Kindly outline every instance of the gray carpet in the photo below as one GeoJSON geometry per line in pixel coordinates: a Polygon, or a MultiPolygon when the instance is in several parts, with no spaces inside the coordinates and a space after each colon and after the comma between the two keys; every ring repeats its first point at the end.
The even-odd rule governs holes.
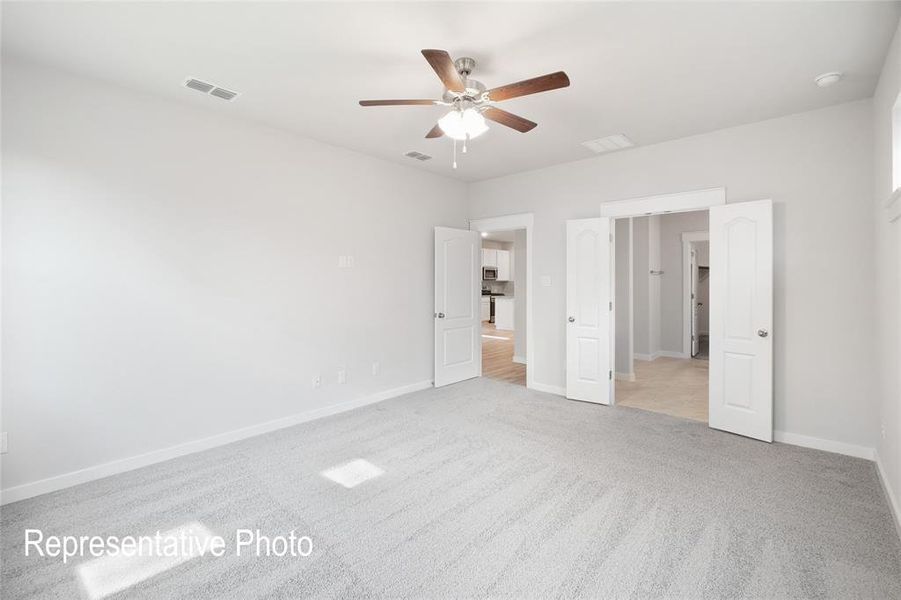
{"type": "Polygon", "coordinates": [[[636,410],[578,403],[484,378],[419,393],[4,507],[2,511],[2,597],[6,598],[87,598],[73,563],[23,557],[23,528],[36,526],[56,535],[108,535],[149,534],[197,521],[232,544],[235,528],[258,528],[273,535],[295,530],[312,538],[315,552],[308,558],[270,558],[202,556],[170,569],[109,598],[300,598],[305,597],[716,598],[901,598],[901,548],[872,462],[780,444],[766,444],[707,429],[706,425],[636,410]],[[319,475],[323,470],[362,458],[385,472],[349,490],[319,475]]]}

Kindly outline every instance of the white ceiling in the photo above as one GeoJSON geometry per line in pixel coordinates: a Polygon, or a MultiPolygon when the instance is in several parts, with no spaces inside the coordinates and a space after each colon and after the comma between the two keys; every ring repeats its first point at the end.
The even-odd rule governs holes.
{"type": "Polygon", "coordinates": [[[379,3],[147,2],[43,3],[3,2],[2,50],[216,111],[270,124],[327,142],[411,166],[471,181],[593,156],[580,142],[616,133],[625,133],[640,146],[871,96],[899,14],[899,4],[882,2],[770,3],[379,3]],[[573,82],[570,88],[507,101],[503,107],[540,124],[527,135],[493,124],[489,133],[473,142],[456,173],[450,168],[451,142],[447,139],[423,139],[443,111],[440,107],[361,108],[358,99],[438,97],[442,87],[419,51],[423,48],[446,48],[453,57],[472,56],[478,61],[473,76],[491,87],[563,69],[573,82]],[[181,87],[189,75],[241,92],[239,99],[229,103],[181,87]],[[811,82],[818,73],[836,70],[846,72],[846,79],[831,88],[819,89],[811,82]],[[414,149],[435,157],[422,163],[401,156],[414,149]]]}

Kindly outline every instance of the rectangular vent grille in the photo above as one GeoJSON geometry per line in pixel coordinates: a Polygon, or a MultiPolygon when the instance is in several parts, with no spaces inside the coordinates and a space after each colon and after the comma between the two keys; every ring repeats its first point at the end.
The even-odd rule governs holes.
{"type": "Polygon", "coordinates": [[[405,154],[407,157],[422,161],[430,160],[433,157],[414,151],[412,151],[405,154]]]}
{"type": "Polygon", "coordinates": [[[632,147],[635,145],[625,134],[616,134],[594,140],[584,142],[581,144],[596,153],[605,153],[612,152],[632,147]]]}
{"type": "Polygon", "coordinates": [[[231,100],[238,95],[236,94],[238,93],[217,87],[210,92],[210,95],[226,100],[231,100]]]}
{"type": "Polygon", "coordinates": [[[228,101],[232,100],[238,95],[237,92],[231,91],[217,86],[204,81],[193,78],[189,78],[184,82],[185,87],[228,101]]]}
{"type": "Polygon", "coordinates": [[[209,92],[216,87],[206,82],[194,79],[188,79],[185,84],[186,87],[205,93],[209,92]]]}

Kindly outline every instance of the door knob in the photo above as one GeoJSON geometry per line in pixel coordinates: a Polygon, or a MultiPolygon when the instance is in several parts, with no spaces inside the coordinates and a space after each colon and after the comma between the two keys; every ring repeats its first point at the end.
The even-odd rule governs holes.
{"type": "Polygon", "coordinates": [[[764,338],[768,337],[768,331],[765,329],[758,329],[757,333],[759,337],[764,338]]]}
{"type": "Polygon", "coordinates": [[[443,312],[439,312],[437,316],[438,316],[439,319],[441,319],[445,318],[445,314],[443,312]]]}
{"type": "Polygon", "coordinates": [[[571,315],[568,319],[568,320],[570,323],[574,323],[575,322],[575,318],[572,316],[571,315]]]}

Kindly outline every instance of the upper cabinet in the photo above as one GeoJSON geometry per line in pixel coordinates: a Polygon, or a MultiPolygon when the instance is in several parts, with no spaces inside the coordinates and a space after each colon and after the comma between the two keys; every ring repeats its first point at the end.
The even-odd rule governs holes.
{"type": "Polygon", "coordinates": [[[498,267],[498,253],[502,252],[495,249],[483,248],[482,251],[482,267],[498,267]]]}
{"type": "Polygon", "coordinates": [[[512,279],[513,273],[513,260],[511,251],[491,248],[482,248],[482,267],[492,267],[497,268],[497,281],[508,281],[512,279]]]}
{"type": "Polygon", "coordinates": [[[497,278],[498,281],[509,281],[512,276],[511,252],[507,250],[497,250],[497,278]]]}

